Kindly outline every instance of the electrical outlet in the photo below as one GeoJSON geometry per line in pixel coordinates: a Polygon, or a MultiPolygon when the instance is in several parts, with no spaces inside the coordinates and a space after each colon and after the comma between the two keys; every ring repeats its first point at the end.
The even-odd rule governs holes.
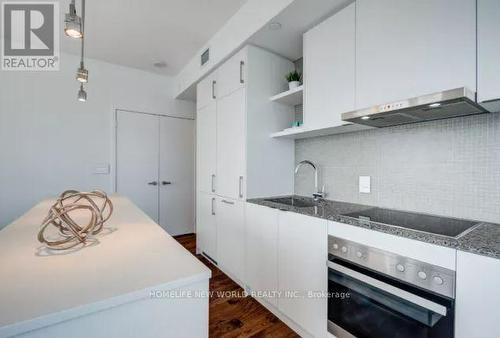
{"type": "Polygon", "coordinates": [[[359,192],[362,193],[371,193],[371,177],[369,176],[359,176],[359,192]]]}

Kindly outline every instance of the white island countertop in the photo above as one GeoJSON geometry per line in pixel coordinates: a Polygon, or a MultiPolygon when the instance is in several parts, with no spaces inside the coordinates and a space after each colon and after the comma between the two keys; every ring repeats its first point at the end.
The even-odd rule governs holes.
{"type": "Polygon", "coordinates": [[[53,200],[42,201],[23,216],[0,231],[0,337],[7,337],[54,324],[91,313],[149,297],[150,292],[154,291],[175,289],[190,284],[209,279],[211,275],[210,270],[168,234],[129,200],[120,196],[113,196],[114,212],[104,229],[97,237],[99,243],[82,249],[65,252],[48,253],[37,240],[39,227],[53,200]]]}

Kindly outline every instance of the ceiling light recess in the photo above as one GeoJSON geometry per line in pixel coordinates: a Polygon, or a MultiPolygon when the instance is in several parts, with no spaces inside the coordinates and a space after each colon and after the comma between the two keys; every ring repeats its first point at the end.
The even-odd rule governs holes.
{"type": "Polygon", "coordinates": [[[268,28],[271,30],[278,30],[282,28],[282,24],[278,22],[271,22],[270,24],[269,22],[268,28]]]}

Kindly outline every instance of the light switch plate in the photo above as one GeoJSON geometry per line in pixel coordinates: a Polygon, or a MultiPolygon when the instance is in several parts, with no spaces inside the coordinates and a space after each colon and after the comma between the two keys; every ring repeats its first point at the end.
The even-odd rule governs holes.
{"type": "Polygon", "coordinates": [[[362,193],[371,193],[371,177],[369,176],[359,176],[359,192],[362,193]]]}
{"type": "Polygon", "coordinates": [[[98,164],[93,166],[92,170],[92,174],[95,175],[109,175],[110,171],[110,167],[109,164],[105,163],[101,163],[103,164],[98,164]]]}

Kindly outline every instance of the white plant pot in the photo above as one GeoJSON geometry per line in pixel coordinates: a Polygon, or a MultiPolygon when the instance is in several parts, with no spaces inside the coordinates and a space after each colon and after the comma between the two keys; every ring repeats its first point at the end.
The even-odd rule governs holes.
{"type": "Polygon", "coordinates": [[[288,83],[289,85],[289,89],[291,90],[296,88],[300,86],[300,82],[298,81],[292,81],[288,83]]]}

